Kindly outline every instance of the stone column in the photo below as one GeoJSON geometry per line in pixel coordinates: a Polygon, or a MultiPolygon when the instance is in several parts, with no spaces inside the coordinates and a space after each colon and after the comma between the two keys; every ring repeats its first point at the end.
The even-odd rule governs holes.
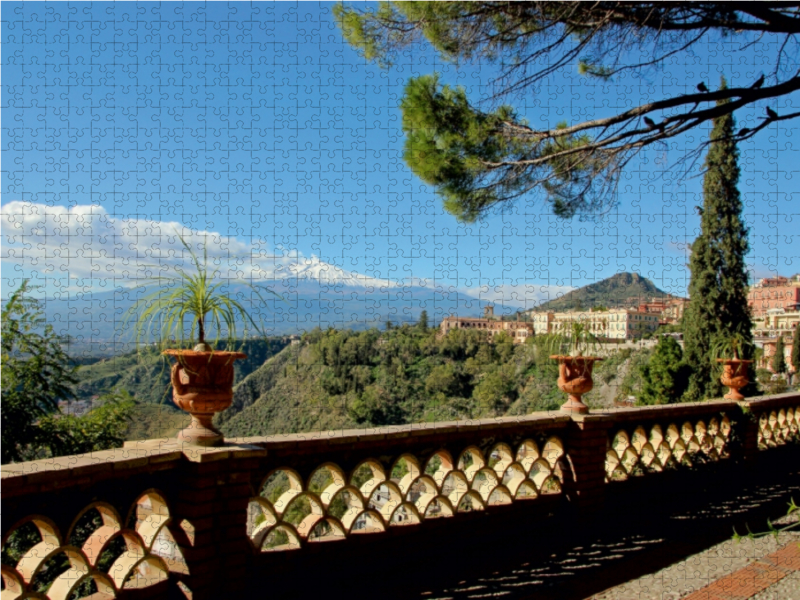
{"type": "Polygon", "coordinates": [[[564,485],[564,490],[570,502],[583,514],[592,512],[601,506],[605,493],[605,459],[608,441],[608,432],[614,422],[611,416],[600,414],[574,414],[565,440],[568,451],[564,485]]]}
{"type": "Polygon", "coordinates": [[[175,474],[175,489],[177,493],[170,503],[172,522],[171,530],[187,567],[187,573],[175,574],[178,586],[187,598],[198,600],[233,597],[245,591],[249,566],[253,553],[247,533],[248,504],[253,492],[250,475],[259,470],[258,458],[266,454],[265,450],[256,446],[230,446],[204,448],[184,446],[183,451],[186,462],[175,474]]]}

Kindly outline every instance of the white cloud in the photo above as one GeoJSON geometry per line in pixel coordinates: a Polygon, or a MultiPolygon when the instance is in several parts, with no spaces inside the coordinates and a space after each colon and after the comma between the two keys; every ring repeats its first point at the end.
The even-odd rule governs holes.
{"type": "Polygon", "coordinates": [[[209,267],[218,271],[221,278],[244,278],[257,283],[291,278],[320,280],[324,283],[366,286],[396,286],[394,282],[377,279],[342,269],[313,256],[307,258],[296,249],[272,248],[263,240],[246,243],[217,232],[192,230],[177,222],[113,217],[101,206],[91,205],[68,207],[13,201],[3,205],[0,211],[0,232],[2,236],[2,252],[0,258],[5,266],[53,279],[68,279],[71,289],[86,291],[98,287],[135,286],[149,277],[170,273],[173,266],[191,267],[190,253],[185,249],[177,234],[181,234],[202,261],[203,243],[207,242],[209,267]]]}

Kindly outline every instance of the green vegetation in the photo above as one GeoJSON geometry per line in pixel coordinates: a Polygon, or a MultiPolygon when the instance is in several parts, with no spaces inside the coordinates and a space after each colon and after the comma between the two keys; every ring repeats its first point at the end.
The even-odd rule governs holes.
{"type": "MultiPolygon", "coordinates": [[[[690,299],[684,317],[685,362],[692,370],[685,399],[690,401],[720,397],[723,389],[719,380],[720,369],[714,361],[714,348],[731,340],[737,339],[741,359],[753,359],[752,324],[746,297],[748,284],[745,257],[748,250],[747,231],[742,219],[743,206],[737,186],[739,181],[738,150],[735,141],[735,123],[731,113],[715,118],[708,153],[705,162],[706,171],[703,184],[704,199],[703,208],[698,208],[701,214],[701,233],[693,243],[690,261],[691,278],[689,288],[690,299]]],[[[722,90],[727,89],[723,79],[722,90]]]]}
{"type": "Polygon", "coordinates": [[[39,302],[28,295],[32,289],[26,280],[11,296],[2,311],[2,464],[85,452],[121,446],[132,406],[130,399],[126,396],[106,394],[98,399],[98,406],[82,417],[61,414],[58,402],[73,398],[77,367],[61,347],[65,340],[55,333],[52,326],[44,322],[39,302]]]}
{"type": "Polygon", "coordinates": [[[800,376],[800,324],[795,326],[793,338],[793,345],[791,353],[790,360],[795,376],[800,376]]]}
{"type": "Polygon", "coordinates": [[[567,333],[559,334],[552,334],[546,337],[546,341],[550,352],[554,355],[561,355],[565,354],[572,357],[589,356],[598,351],[600,347],[600,343],[597,337],[593,335],[584,322],[577,320],[569,323],[569,328],[567,333]]]}
{"type": "Polygon", "coordinates": [[[588,310],[593,307],[594,311],[635,306],[643,299],[658,298],[665,298],[668,294],[657,287],[649,280],[635,273],[619,273],[600,281],[571,291],[558,298],[552,299],[538,307],[534,312],[554,312],[574,310],[588,310]]]}
{"type": "MultiPolygon", "coordinates": [[[[256,332],[262,333],[259,327],[241,303],[222,292],[223,288],[231,283],[230,279],[219,279],[220,268],[209,273],[207,239],[203,245],[203,259],[202,263],[190,245],[176,232],[178,238],[190,256],[194,272],[188,271],[177,265],[172,266],[177,275],[148,278],[140,287],[155,285],[157,289],[135,303],[126,315],[123,328],[135,317],[135,325],[137,346],[148,339],[152,331],[163,347],[192,345],[196,335],[197,344],[196,349],[211,351],[211,347],[206,342],[206,328],[213,324],[216,330],[215,344],[219,343],[221,335],[225,332],[228,350],[232,350],[236,339],[236,317],[242,320],[246,338],[249,324],[256,332]],[[189,320],[189,335],[187,340],[185,322],[189,320]]],[[[262,302],[261,290],[277,295],[266,288],[259,288],[243,279],[238,282],[249,288],[262,302]]]]}
{"type": "Polygon", "coordinates": [[[653,349],[647,348],[621,348],[594,366],[593,377],[595,384],[594,389],[583,397],[584,402],[591,407],[609,404],[601,400],[601,387],[605,385],[611,388],[612,401],[625,401],[630,395],[638,398],[644,383],[642,373],[643,368],[647,365],[653,353],[653,349]]]}
{"type": "MultiPolygon", "coordinates": [[[[439,72],[423,74],[409,78],[401,104],[403,129],[406,134],[404,160],[420,179],[435,186],[447,210],[461,220],[471,222],[532,193],[541,193],[557,216],[596,216],[615,204],[618,187],[628,162],[648,145],[675,145],[679,136],[702,130],[710,121],[767,98],[776,98],[800,89],[800,77],[793,71],[782,72],[779,65],[790,59],[788,49],[773,50],[775,42],[787,44],[797,32],[798,8],[791,4],[752,5],[723,3],[529,2],[381,2],[376,5],[336,4],[332,10],[344,39],[367,59],[387,68],[419,44],[438,53],[436,62],[451,71],[470,63],[486,67],[469,77],[488,76],[476,89],[491,90],[471,102],[465,89],[441,84],[439,72]],[[765,58],[764,71],[730,89],[710,90],[703,81],[694,81],[678,94],[623,108],[616,114],[587,114],[585,122],[549,122],[540,129],[503,101],[513,100],[531,104],[552,81],[551,76],[575,70],[582,77],[604,82],[630,71],[651,79],[659,77],[664,66],[719,38],[731,40],[734,60],[746,60],[735,52],[757,45],[765,58]]],[[[797,118],[798,112],[780,115],[770,107],[767,119],[733,133],[732,140],[750,138],[776,120],[797,118]]],[[[688,138],[687,153],[699,149],[696,135],[688,138]]]]}
{"type": "Polygon", "coordinates": [[[782,335],[779,335],[776,342],[775,354],[773,355],[771,363],[772,371],[777,374],[784,374],[787,370],[787,365],[785,359],[785,348],[782,335]]]}
{"type": "MultiPolygon", "coordinates": [[[[174,436],[177,432],[188,424],[190,417],[172,404],[169,361],[153,346],[139,352],[132,352],[108,359],[103,359],[79,370],[76,375],[75,395],[77,399],[87,401],[108,391],[129,393],[134,402],[131,411],[131,418],[125,439],[148,439],[174,436]]],[[[234,364],[234,386],[241,382],[287,346],[288,338],[268,338],[264,339],[238,341],[235,346],[247,355],[247,359],[237,360],[234,364]]],[[[224,349],[225,341],[211,345],[216,349],[224,349]]]]}
{"type": "Polygon", "coordinates": [[[785,379],[775,376],[770,370],[761,368],[756,370],[756,380],[763,393],[770,395],[784,393],[788,387],[785,379]]]}
{"type": "MultiPolygon", "coordinates": [[[[77,398],[83,400],[110,390],[126,390],[139,403],[171,403],[170,372],[169,362],[156,347],[149,347],[138,352],[134,351],[111,358],[100,360],[90,365],[82,367],[77,374],[77,385],[75,390],[77,398]]],[[[234,361],[235,385],[262,365],[268,359],[282,350],[288,343],[287,338],[269,338],[263,339],[238,341],[235,346],[247,355],[247,359],[234,361]]],[[[225,346],[225,342],[219,342],[211,347],[222,350],[225,346]]]]}
{"type": "Polygon", "coordinates": [[[429,319],[428,314],[426,310],[422,310],[417,324],[418,328],[423,332],[427,331],[429,327],[429,319]]]}
{"type": "Polygon", "coordinates": [[[563,395],[556,387],[557,367],[549,358],[543,339],[532,338],[527,344],[515,346],[510,337],[500,334],[490,344],[484,331],[457,329],[440,338],[435,330],[422,331],[418,326],[403,325],[384,332],[375,329],[362,332],[332,330],[316,330],[305,335],[301,345],[288,347],[243,381],[235,390],[233,407],[219,416],[219,425],[227,436],[262,435],[267,434],[474,418],[555,409],[563,403],[563,395]]]}
{"type": "Polygon", "coordinates": [[[662,336],[659,341],[648,363],[640,368],[642,379],[642,385],[638,397],[638,403],[645,405],[666,404],[678,402],[685,391],[688,381],[688,368],[683,362],[683,353],[677,341],[672,336],[662,336]]]}

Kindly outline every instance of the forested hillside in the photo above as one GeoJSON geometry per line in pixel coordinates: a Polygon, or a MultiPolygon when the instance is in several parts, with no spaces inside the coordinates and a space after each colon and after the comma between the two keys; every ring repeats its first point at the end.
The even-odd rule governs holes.
{"type": "Polygon", "coordinates": [[[625,272],[617,274],[598,282],[571,291],[560,297],[548,301],[535,308],[533,312],[581,310],[586,310],[598,306],[604,306],[608,308],[619,308],[635,306],[640,302],[647,301],[654,297],[663,298],[669,295],[654,285],[652,281],[637,274],[625,272]]]}
{"type": "MultiPolygon", "coordinates": [[[[438,330],[419,325],[405,325],[385,331],[315,330],[304,335],[299,344],[289,345],[282,337],[244,343],[247,360],[237,361],[233,405],[215,419],[227,437],[262,435],[523,414],[559,408],[566,396],[556,388],[557,368],[543,338],[530,338],[527,344],[514,346],[511,339],[500,334],[491,345],[484,332],[476,330],[454,330],[444,337],[437,337],[438,330]]],[[[137,403],[128,433],[128,440],[171,436],[188,424],[189,416],[172,405],[168,363],[152,348],[137,356],[131,353],[83,367],[79,370],[78,398],[84,400],[111,390],[127,390],[137,403]]],[[[585,398],[590,405],[610,405],[615,397],[633,393],[633,381],[639,370],[627,368],[643,351],[627,349],[596,366],[596,390],[585,398]]]]}
{"type": "MultiPolygon", "coordinates": [[[[144,402],[157,403],[168,397],[170,392],[169,381],[169,363],[156,348],[148,348],[137,354],[135,351],[115,357],[104,359],[81,367],[78,372],[79,381],[76,390],[77,399],[85,399],[115,389],[124,389],[137,400],[144,402]]],[[[235,384],[257,369],[270,357],[281,351],[289,342],[284,338],[269,338],[265,340],[249,340],[237,344],[236,348],[247,354],[247,359],[235,361],[235,384]]]]}
{"type": "Polygon", "coordinates": [[[242,382],[236,390],[234,406],[219,417],[219,422],[226,436],[246,436],[472,418],[532,412],[557,408],[565,400],[556,387],[557,368],[535,341],[515,347],[509,337],[498,336],[491,345],[484,332],[473,330],[456,330],[439,339],[435,330],[406,325],[385,332],[337,330],[315,331],[305,335],[301,345],[288,348],[242,382]]]}
{"type": "MultiPolygon", "coordinates": [[[[75,388],[77,401],[86,401],[110,391],[127,391],[136,403],[127,435],[128,439],[140,439],[169,436],[173,435],[188,423],[189,417],[172,404],[169,376],[171,364],[154,348],[147,348],[139,353],[133,352],[99,361],[80,367],[77,373],[78,383],[75,388]]],[[[264,364],[267,360],[285,348],[289,341],[285,338],[269,338],[265,340],[249,340],[241,343],[242,351],[247,354],[247,359],[235,361],[235,384],[241,381],[264,364]]]]}

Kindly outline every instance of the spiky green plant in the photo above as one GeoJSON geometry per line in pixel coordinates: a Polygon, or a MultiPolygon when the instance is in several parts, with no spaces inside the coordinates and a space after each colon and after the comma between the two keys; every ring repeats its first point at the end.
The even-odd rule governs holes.
{"type": "MultiPolygon", "coordinates": [[[[194,270],[186,270],[179,266],[173,266],[177,275],[150,277],[138,288],[156,285],[160,288],[138,300],[128,311],[122,325],[126,329],[132,319],[136,319],[135,327],[137,347],[157,321],[161,346],[176,343],[185,348],[192,340],[197,339],[196,350],[210,351],[211,347],[206,342],[206,335],[209,325],[216,329],[215,344],[219,342],[223,327],[227,334],[226,340],[228,349],[233,349],[236,336],[236,320],[239,316],[244,324],[244,333],[246,337],[249,324],[258,334],[263,335],[263,331],[242,304],[223,293],[221,288],[232,281],[218,279],[220,269],[209,272],[207,242],[203,243],[203,258],[202,263],[193,249],[180,234],[175,232],[190,256],[194,270]],[[191,323],[187,338],[185,325],[187,320],[191,323]]],[[[237,280],[251,289],[263,301],[262,290],[281,299],[277,293],[265,287],[260,288],[245,280],[237,280]]]]}
{"type": "Polygon", "coordinates": [[[752,356],[754,351],[754,346],[746,334],[735,333],[718,338],[711,348],[712,359],[716,360],[723,359],[738,359],[747,356],[752,356]]]}
{"type": "Polygon", "coordinates": [[[556,354],[560,354],[563,352],[573,357],[579,357],[584,355],[584,352],[591,352],[599,349],[599,341],[597,337],[593,335],[585,323],[579,320],[569,322],[569,332],[564,334],[552,334],[550,337],[548,347],[550,351],[556,354]]]}

